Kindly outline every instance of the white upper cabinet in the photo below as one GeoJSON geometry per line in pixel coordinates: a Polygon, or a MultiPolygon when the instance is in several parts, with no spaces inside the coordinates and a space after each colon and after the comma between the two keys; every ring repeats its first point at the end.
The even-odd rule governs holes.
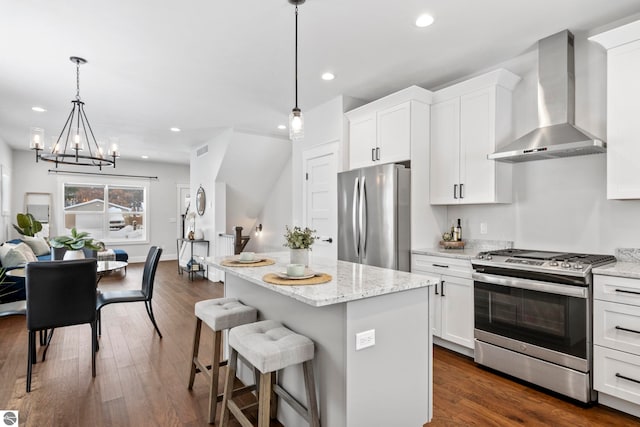
{"type": "Polygon", "coordinates": [[[438,91],[434,95],[434,103],[431,108],[430,203],[443,205],[460,204],[507,203],[512,201],[511,164],[488,160],[487,155],[495,152],[498,147],[511,141],[512,112],[511,93],[520,78],[509,71],[500,69],[438,91]]]}
{"type": "Polygon", "coordinates": [[[640,33],[640,20],[589,38],[607,48],[607,199],[640,199],[640,175],[638,171],[638,159],[640,159],[640,122],[637,115],[640,109],[640,33]]]}
{"type": "Polygon", "coordinates": [[[412,131],[412,122],[417,121],[428,122],[428,117],[423,116],[429,112],[427,107],[431,100],[431,92],[415,86],[406,89],[385,97],[346,113],[349,123],[349,168],[353,169],[369,166],[376,164],[395,163],[411,160],[411,146],[416,135],[412,131]]]}

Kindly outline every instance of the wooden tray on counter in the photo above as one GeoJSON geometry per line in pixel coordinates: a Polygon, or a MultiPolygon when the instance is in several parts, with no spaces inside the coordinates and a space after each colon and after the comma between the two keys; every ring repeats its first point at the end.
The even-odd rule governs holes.
{"type": "Polygon", "coordinates": [[[445,249],[464,249],[465,245],[465,241],[440,241],[440,246],[444,248],[445,249]]]}

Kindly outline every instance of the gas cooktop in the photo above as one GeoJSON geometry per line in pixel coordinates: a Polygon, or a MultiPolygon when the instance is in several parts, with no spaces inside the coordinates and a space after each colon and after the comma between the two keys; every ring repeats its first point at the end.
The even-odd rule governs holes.
{"type": "Polygon", "coordinates": [[[503,268],[542,270],[559,273],[566,272],[579,272],[586,273],[590,272],[593,267],[611,263],[616,261],[615,257],[611,255],[583,254],[577,253],[546,251],[515,249],[504,249],[495,251],[481,252],[472,261],[473,264],[487,265],[492,266],[499,266],[503,268]]]}

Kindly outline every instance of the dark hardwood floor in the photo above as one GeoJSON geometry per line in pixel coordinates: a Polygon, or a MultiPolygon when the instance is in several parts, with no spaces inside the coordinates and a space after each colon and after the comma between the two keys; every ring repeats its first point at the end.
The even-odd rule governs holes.
{"type": "MultiPolygon", "coordinates": [[[[196,301],[222,296],[222,285],[200,280],[189,282],[186,275],[178,276],[175,261],[160,262],[156,279],[153,306],[157,321],[165,338],[159,339],[145,311],[143,303],[113,304],[103,308],[103,329],[97,361],[97,377],[91,378],[90,328],[86,325],[61,328],[56,331],[45,362],[34,365],[32,393],[25,393],[27,337],[24,317],[20,316],[0,319],[0,409],[20,410],[20,426],[207,426],[208,389],[203,378],[197,377],[193,391],[187,390],[189,363],[194,324],[193,305],[196,301]]],[[[614,426],[640,425],[640,420],[603,407],[584,408],[479,368],[469,359],[436,347],[434,367],[434,426],[489,426],[530,425],[577,426],[601,425],[614,426]]],[[[140,287],[142,264],[131,264],[125,278],[118,272],[101,280],[100,287],[108,290],[140,287]]],[[[211,335],[205,332],[200,354],[208,354],[211,350],[211,335]]]]}

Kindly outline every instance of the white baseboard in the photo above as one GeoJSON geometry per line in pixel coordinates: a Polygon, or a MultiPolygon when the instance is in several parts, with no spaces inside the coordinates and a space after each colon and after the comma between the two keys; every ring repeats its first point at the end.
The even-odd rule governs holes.
{"type": "Polygon", "coordinates": [[[640,405],[624,400],[618,398],[598,391],[598,403],[602,405],[607,406],[612,408],[632,415],[640,418],[640,405]]]}
{"type": "Polygon", "coordinates": [[[433,344],[438,345],[445,348],[450,350],[467,356],[473,358],[474,356],[474,349],[470,349],[461,345],[444,340],[438,337],[434,336],[433,339],[433,344]]]}

